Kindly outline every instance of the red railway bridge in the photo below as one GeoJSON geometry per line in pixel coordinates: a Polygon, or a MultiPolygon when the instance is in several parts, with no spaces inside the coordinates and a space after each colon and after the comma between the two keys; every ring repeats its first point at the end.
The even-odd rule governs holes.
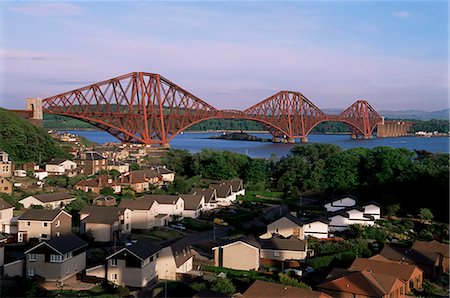
{"type": "MultiPolygon", "coordinates": [[[[178,134],[196,123],[209,119],[245,119],[255,121],[261,124],[272,134],[275,142],[294,142],[296,138],[307,143],[307,136],[317,124],[327,121],[343,122],[350,128],[353,138],[361,137],[367,139],[372,138],[375,127],[386,124],[384,120],[366,100],[358,100],[339,115],[327,115],[299,92],[281,91],[258,103],[242,111],[234,110],[219,110],[158,74],[135,72],[43,99],[27,98],[27,110],[14,111],[35,122],[42,121],[44,113],[66,116],[89,123],[111,134],[123,142],[147,144],[160,144],[165,146],[178,134]]],[[[383,131],[383,136],[398,136],[406,133],[406,128],[383,131]]]]}

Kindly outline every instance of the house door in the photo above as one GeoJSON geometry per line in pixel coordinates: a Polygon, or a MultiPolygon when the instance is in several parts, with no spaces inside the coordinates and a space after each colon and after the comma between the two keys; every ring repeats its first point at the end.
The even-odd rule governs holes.
{"type": "Polygon", "coordinates": [[[27,233],[19,232],[18,235],[18,242],[27,242],[27,233]]]}

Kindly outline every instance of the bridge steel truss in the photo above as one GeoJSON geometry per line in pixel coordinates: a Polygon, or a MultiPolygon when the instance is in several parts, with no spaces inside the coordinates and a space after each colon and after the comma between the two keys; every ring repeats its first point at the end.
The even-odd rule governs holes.
{"type": "Polygon", "coordinates": [[[360,99],[339,115],[327,115],[299,92],[281,91],[243,111],[233,110],[219,110],[158,74],[139,72],[134,72],[125,75],[43,99],[42,105],[44,113],[66,116],[84,121],[108,132],[123,142],[150,144],[161,144],[165,145],[179,133],[196,123],[209,119],[247,119],[261,123],[274,137],[292,140],[299,138],[305,139],[312,129],[318,124],[325,121],[337,121],[346,123],[352,129],[352,133],[361,135],[365,138],[370,138],[374,129],[382,120],[379,114],[365,101],[360,99]]]}

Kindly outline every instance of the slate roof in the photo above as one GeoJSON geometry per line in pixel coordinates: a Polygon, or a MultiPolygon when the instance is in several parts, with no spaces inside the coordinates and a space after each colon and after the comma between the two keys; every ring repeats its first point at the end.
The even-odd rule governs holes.
{"type": "Polygon", "coordinates": [[[0,210],[6,210],[4,209],[14,208],[14,207],[4,200],[0,198],[0,210]]]}
{"type": "Polygon", "coordinates": [[[279,218],[272,222],[272,223],[279,220],[284,217],[285,217],[291,221],[292,222],[298,225],[299,226],[303,226],[304,223],[298,218],[289,213],[286,213],[285,215],[279,218]]]}
{"type": "Polygon", "coordinates": [[[101,175],[102,176],[97,176],[91,179],[83,180],[77,183],[75,186],[90,187],[108,187],[117,185],[117,183],[107,176],[101,175]]]}
{"type": "Polygon", "coordinates": [[[174,172],[166,168],[162,167],[157,167],[156,169],[159,174],[170,174],[174,173],[174,172]]]}
{"type": "Polygon", "coordinates": [[[160,204],[175,204],[178,200],[180,197],[181,196],[173,195],[144,195],[144,196],[140,198],[144,198],[151,201],[156,201],[160,204]]]}
{"type": "Polygon", "coordinates": [[[105,159],[104,157],[97,152],[95,151],[87,151],[83,152],[78,156],[74,159],[76,160],[80,160],[82,159],[81,156],[84,155],[85,155],[86,158],[82,158],[85,160],[101,160],[105,159]]]}
{"type": "Polygon", "coordinates": [[[47,162],[46,163],[46,164],[53,165],[58,165],[66,161],[67,160],[69,159],[53,159],[47,162]]]}
{"type": "Polygon", "coordinates": [[[124,212],[126,208],[122,207],[114,207],[92,206],[86,206],[78,213],[83,214],[90,214],[81,221],[85,223],[94,223],[107,224],[111,225],[115,223],[124,212]]]}
{"type": "Polygon", "coordinates": [[[449,256],[450,250],[450,246],[447,244],[442,243],[435,241],[428,242],[420,241],[415,241],[412,247],[412,249],[413,249],[420,252],[428,252],[439,253],[443,255],[444,257],[448,258],[449,256]]]}
{"type": "Polygon", "coordinates": [[[416,269],[422,271],[417,266],[403,263],[389,262],[380,261],[372,259],[356,258],[350,267],[348,271],[361,271],[366,270],[370,271],[374,273],[392,276],[396,277],[404,281],[408,281],[416,269]]]}
{"type": "MultiPolygon", "coordinates": [[[[328,200],[323,203],[326,204],[332,203],[338,201],[342,199],[349,198],[355,200],[355,204],[358,200],[355,196],[351,195],[344,195],[337,197],[338,198],[328,200]]],[[[334,206],[333,204],[332,206],[334,206]]]]}
{"type": "Polygon", "coordinates": [[[259,242],[261,246],[261,249],[279,250],[302,251],[306,251],[306,241],[298,239],[297,237],[284,238],[271,237],[273,238],[267,239],[260,239],[259,242]]]}
{"type": "Polygon", "coordinates": [[[54,237],[48,241],[42,242],[25,252],[26,255],[31,252],[37,248],[43,245],[47,245],[55,250],[61,254],[64,254],[88,246],[88,243],[83,240],[77,236],[71,233],[65,234],[58,237],[54,237]]]}
{"type": "Polygon", "coordinates": [[[215,202],[215,198],[214,193],[215,193],[215,189],[211,188],[194,188],[188,193],[191,194],[201,194],[203,195],[205,199],[205,203],[215,202]]]}
{"type": "Polygon", "coordinates": [[[225,198],[231,195],[231,186],[230,184],[227,184],[223,185],[211,185],[210,187],[216,190],[217,197],[220,198],[225,198]]]}
{"type": "Polygon", "coordinates": [[[184,264],[184,263],[192,257],[192,252],[189,246],[184,245],[185,241],[177,240],[170,245],[175,261],[177,268],[184,264]]]}
{"type": "Polygon", "coordinates": [[[119,207],[123,207],[128,208],[132,210],[150,210],[155,201],[149,199],[144,196],[145,197],[140,197],[136,199],[122,199],[119,205],[119,207]]]}
{"type": "Polygon", "coordinates": [[[420,252],[413,249],[408,248],[399,246],[389,245],[385,245],[380,254],[380,255],[390,260],[393,260],[401,262],[406,262],[410,264],[434,265],[439,257],[439,253],[429,252],[423,252],[425,251],[420,252]]]}
{"type": "Polygon", "coordinates": [[[197,210],[197,209],[200,204],[203,197],[203,195],[197,194],[198,195],[191,194],[185,195],[187,194],[183,194],[179,196],[184,200],[184,209],[187,210],[197,210]]]}
{"type": "Polygon", "coordinates": [[[17,219],[20,220],[27,220],[46,221],[52,221],[64,210],[58,209],[49,210],[45,209],[26,209],[24,213],[17,219]]]}
{"type": "Polygon", "coordinates": [[[224,246],[238,242],[243,242],[248,244],[256,248],[261,248],[261,246],[260,244],[254,237],[250,236],[244,236],[239,238],[227,240],[222,242],[219,246],[215,246],[217,247],[224,246]]]}
{"type": "Polygon", "coordinates": [[[257,280],[242,294],[245,298],[278,297],[282,298],[292,297],[313,298],[332,297],[328,295],[320,292],[307,290],[303,289],[274,283],[258,280],[257,280]]]}
{"type": "Polygon", "coordinates": [[[44,203],[48,203],[63,200],[68,199],[72,199],[76,198],[72,195],[66,192],[54,192],[52,193],[47,193],[31,196],[44,203]]]}
{"type": "Polygon", "coordinates": [[[134,255],[142,260],[144,260],[156,253],[164,247],[168,245],[166,244],[156,244],[153,242],[146,239],[141,239],[129,246],[126,246],[114,253],[108,256],[106,259],[111,259],[114,255],[118,254],[124,250],[126,250],[130,252],[134,255]]]}
{"type": "Polygon", "coordinates": [[[354,293],[360,295],[372,297],[382,297],[390,292],[395,283],[398,279],[392,276],[378,274],[365,271],[353,272],[346,273],[342,276],[338,276],[321,284],[317,285],[319,289],[327,289],[340,292],[354,293]]]}

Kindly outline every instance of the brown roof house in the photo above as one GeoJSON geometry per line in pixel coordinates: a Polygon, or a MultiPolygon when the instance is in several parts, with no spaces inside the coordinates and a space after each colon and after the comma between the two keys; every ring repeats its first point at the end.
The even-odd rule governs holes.
{"type": "Polygon", "coordinates": [[[422,250],[418,250],[411,248],[401,246],[389,245],[385,245],[380,254],[381,256],[389,260],[397,262],[410,264],[415,265],[422,269],[425,277],[430,278],[434,277],[440,274],[444,269],[442,265],[444,259],[441,253],[433,251],[422,250]]]}
{"type": "Polygon", "coordinates": [[[116,240],[122,239],[131,233],[131,210],[127,208],[119,207],[86,206],[79,212],[80,218],[80,233],[84,234],[89,233],[93,236],[93,240],[99,242],[112,242],[116,240]]]}
{"type": "Polygon", "coordinates": [[[260,251],[261,245],[252,237],[244,237],[239,239],[235,239],[213,248],[215,266],[229,268],[239,270],[258,270],[260,266],[260,251]]]}
{"type": "Polygon", "coordinates": [[[78,165],[80,169],[80,174],[85,175],[93,175],[103,170],[107,170],[107,160],[101,155],[98,152],[94,151],[84,151],[74,160],[78,165]]]}
{"type": "Polygon", "coordinates": [[[54,237],[58,237],[71,232],[72,220],[72,216],[63,210],[59,209],[48,210],[46,209],[28,209],[17,219],[18,229],[18,242],[27,242],[32,238],[36,238],[40,241],[50,239],[54,237]]]}
{"type": "Polygon", "coordinates": [[[261,264],[279,264],[285,261],[291,260],[300,261],[304,261],[307,255],[307,242],[298,238],[294,236],[287,238],[279,237],[275,235],[269,239],[260,239],[259,242],[261,246],[260,253],[261,264]]]}
{"type": "Polygon", "coordinates": [[[405,283],[405,289],[406,293],[412,292],[414,289],[418,290],[422,289],[423,272],[421,269],[414,265],[405,264],[388,261],[389,262],[377,260],[362,258],[356,258],[348,270],[351,271],[362,271],[367,270],[374,273],[386,275],[393,276],[399,279],[405,283]]]}
{"type": "Polygon", "coordinates": [[[76,199],[75,196],[70,194],[66,192],[56,192],[52,193],[47,193],[36,195],[29,196],[19,201],[25,208],[29,208],[33,205],[37,205],[42,206],[45,208],[51,208],[53,209],[58,208],[62,208],[70,203],[76,199]]]}
{"type": "Polygon", "coordinates": [[[334,277],[327,281],[318,285],[318,290],[327,294],[333,297],[342,297],[349,298],[353,297],[357,298],[376,297],[382,298],[405,297],[405,284],[399,279],[392,276],[373,273],[366,271],[359,272],[348,272],[334,277]]]}
{"type": "Polygon", "coordinates": [[[100,196],[98,197],[93,199],[93,205],[100,206],[105,206],[112,207],[116,205],[116,198],[112,196],[100,196]]]}
{"type": "Polygon", "coordinates": [[[147,198],[148,197],[144,196],[133,200],[129,199],[122,199],[118,207],[123,207],[131,210],[131,228],[138,230],[147,230],[154,227],[167,225],[169,218],[167,214],[158,214],[158,204],[155,200],[147,198]]]}
{"type": "Polygon", "coordinates": [[[88,244],[80,238],[71,233],[47,241],[41,242],[25,252],[26,260],[26,271],[27,277],[33,277],[38,276],[42,277],[47,281],[56,281],[61,282],[71,277],[84,270],[86,266],[86,248],[88,244]]]}
{"type": "Polygon", "coordinates": [[[242,294],[246,298],[272,298],[276,297],[285,298],[331,298],[331,296],[321,292],[313,291],[274,283],[258,280],[257,280],[242,294]]]}
{"type": "Polygon", "coordinates": [[[0,193],[12,194],[13,188],[13,184],[8,178],[4,177],[0,177],[0,193]]]}
{"type": "Polygon", "coordinates": [[[135,192],[140,193],[144,192],[149,190],[150,183],[149,180],[144,172],[136,172],[132,171],[134,172],[129,172],[124,174],[120,176],[118,181],[122,187],[123,188],[130,188],[134,190],[135,192]]]}
{"type": "Polygon", "coordinates": [[[415,241],[412,247],[412,249],[413,249],[420,253],[434,253],[439,254],[440,258],[440,265],[439,263],[440,268],[440,272],[449,272],[450,270],[449,253],[450,255],[450,246],[447,244],[442,243],[435,241],[428,242],[420,241],[415,241]]]}
{"type": "Polygon", "coordinates": [[[205,201],[204,196],[202,195],[189,195],[184,194],[180,195],[184,202],[184,209],[182,213],[183,218],[184,217],[197,218],[204,209],[205,201]]]}
{"type": "Polygon", "coordinates": [[[3,233],[10,234],[11,232],[11,221],[13,217],[13,213],[14,207],[7,202],[0,198],[0,232],[3,233]]]}
{"type": "Polygon", "coordinates": [[[92,192],[96,194],[100,194],[100,191],[104,188],[112,188],[115,194],[119,194],[121,191],[121,185],[115,181],[113,181],[113,179],[103,175],[100,175],[95,177],[91,179],[83,180],[79,182],[75,185],[76,190],[81,190],[85,192],[92,192]]]}
{"type": "Polygon", "coordinates": [[[112,160],[108,160],[107,163],[107,168],[109,171],[114,170],[118,171],[120,173],[125,173],[129,172],[130,168],[130,164],[126,163],[127,162],[112,160]]]}

